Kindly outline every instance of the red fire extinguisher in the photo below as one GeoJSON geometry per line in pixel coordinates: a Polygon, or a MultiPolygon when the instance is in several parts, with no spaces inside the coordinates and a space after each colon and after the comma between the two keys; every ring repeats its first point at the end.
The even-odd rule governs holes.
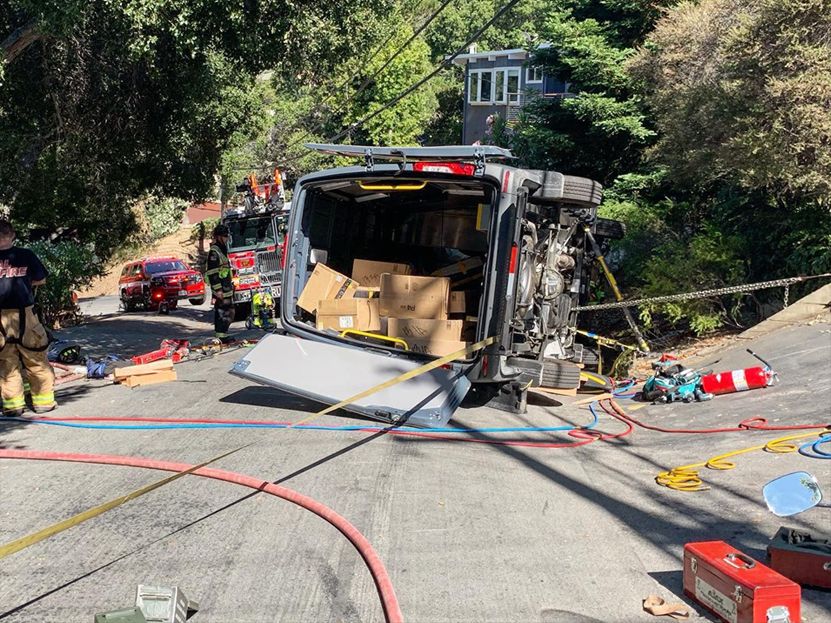
{"type": "Polygon", "coordinates": [[[744,369],[721,372],[702,376],[700,383],[702,390],[707,393],[716,394],[726,394],[771,386],[778,381],[778,377],[769,364],[750,349],[746,349],[748,353],[760,360],[764,365],[744,369]]]}

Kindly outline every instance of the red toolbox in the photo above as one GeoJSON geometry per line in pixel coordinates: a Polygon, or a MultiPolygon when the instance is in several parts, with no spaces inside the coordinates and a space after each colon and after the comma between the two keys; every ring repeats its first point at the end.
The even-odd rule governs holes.
{"type": "Polygon", "coordinates": [[[831,589],[831,538],[816,537],[807,532],[791,528],[781,527],[769,543],[767,550],[770,566],[778,572],[801,585],[831,589]]]}
{"type": "Polygon", "coordinates": [[[684,592],[725,621],[732,623],[800,623],[801,594],[799,585],[722,541],[687,543],[684,548],[684,567],[683,578],[684,592]]]}

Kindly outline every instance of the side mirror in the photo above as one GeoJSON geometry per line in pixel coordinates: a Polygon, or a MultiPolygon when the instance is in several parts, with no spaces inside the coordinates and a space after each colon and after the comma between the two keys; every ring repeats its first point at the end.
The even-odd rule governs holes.
{"type": "Polygon", "coordinates": [[[822,499],[822,494],[818,482],[814,476],[806,472],[794,472],[775,479],[767,483],[763,488],[763,496],[769,510],[777,516],[784,517],[795,515],[816,506],[822,499]]]}

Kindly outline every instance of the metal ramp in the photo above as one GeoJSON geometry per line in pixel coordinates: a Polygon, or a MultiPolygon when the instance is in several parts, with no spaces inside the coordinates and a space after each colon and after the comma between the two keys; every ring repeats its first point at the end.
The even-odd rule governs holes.
{"type": "MultiPolygon", "coordinates": [[[[419,367],[420,363],[403,358],[366,350],[276,334],[269,334],[232,366],[231,373],[249,380],[322,403],[332,405],[419,367]]],[[[448,422],[470,388],[470,382],[461,370],[439,368],[391,386],[358,400],[343,409],[374,419],[389,423],[423,427],[442,427],[448,422]]]]}

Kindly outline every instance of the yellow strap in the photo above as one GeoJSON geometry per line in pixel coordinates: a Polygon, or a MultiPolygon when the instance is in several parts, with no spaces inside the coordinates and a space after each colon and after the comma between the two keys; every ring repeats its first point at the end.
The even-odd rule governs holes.
{"type": "Polygon", "coordinates": [[[351,335],[356,335],[369,338],[374,338],[379,340],[391,342],[403,347],[404,350],[409,350],[407,342],[401,338],[386,336],[386,335],[369,332],[353,329],[348,329],[340,332],[340,337],[347,337],[351,335]]]}
{"type": "Polygon", "coordinates": [[[66,530],[124,504],[169,483],[253,444],[247,444],[202,463],[129,493],[87,510],[63,521],[57,523],[44,529],[0,546],[0,559],[66,530]]]}

